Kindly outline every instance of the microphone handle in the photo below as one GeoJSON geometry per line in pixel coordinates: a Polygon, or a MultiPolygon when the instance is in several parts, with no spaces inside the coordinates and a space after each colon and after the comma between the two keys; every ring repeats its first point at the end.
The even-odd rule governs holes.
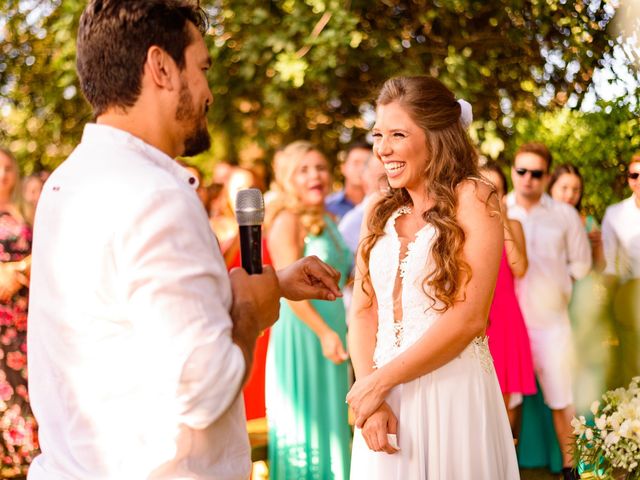
{"type": "Polygon", "coordinates": [[[241,225],[239,227],[241,256],[242,268],[249,274],[262,274],[262,252],[261,229],[261,225],[241,225]]]}

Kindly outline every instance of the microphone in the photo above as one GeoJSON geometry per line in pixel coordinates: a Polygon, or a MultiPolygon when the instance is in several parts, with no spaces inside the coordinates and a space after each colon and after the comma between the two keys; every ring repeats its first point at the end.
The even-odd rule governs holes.
{"type": "Polygon", "coordinates": [[[241,190],[237,192],[235,212],[239,228],[241,256],[242,268],[249,274],[262,274],[262,252],[261,229],[264,218],[265,211],[264,202],[261,191],[255,188],[241,190]]]}

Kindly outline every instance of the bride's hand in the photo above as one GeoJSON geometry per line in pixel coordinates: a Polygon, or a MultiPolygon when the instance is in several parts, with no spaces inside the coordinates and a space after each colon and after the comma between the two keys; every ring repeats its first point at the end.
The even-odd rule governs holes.
{"type": "Polygon", "coordinates": [[[386,397],[388,391],[381,384],[379,380],[379,371],[377,370],[372,373],[356,381],[347,395],[346,399],[347,403],[351,406],[355,415],[355,425],[361,429],[365,422],[380,406],[386,397]]]}
{"type": "Polygon", "coordinates": [[[398,422],[396,417],[388,404],[384,401],[377,410],[366,420],[362,429],[362,435],[369,448],[373,451],[380,452],[385,452],[391,455],[399,451],[394,447],[389,443],[388,434],[392,434],[397,435],[398,422]]]}

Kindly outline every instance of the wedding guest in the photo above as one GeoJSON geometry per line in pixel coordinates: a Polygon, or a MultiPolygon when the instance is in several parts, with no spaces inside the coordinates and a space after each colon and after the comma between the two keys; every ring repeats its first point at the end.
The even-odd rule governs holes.
{"type": "Polygon", "coordinates": [[[495,190],[479,177],[476,153],[465,130],[471,121],[470,104],[456,100],[452,92],[434,77],[395,77],[384,83],[377,102],[373,152],[384,165],[390,187],[367,207],[358,255],[348,342],[357,380],[346,398],[354,410],[356,424],[350,478],[371,480],[396,478],[422,480],[518,479],[519,475],[511,432],[485,335],[486,324],[503,248],[503,229],[495,190]]]}
{"type": "Polygon", "coordinates": [[[333,214],[338,221],[350,210],[362,201],[365,195],[362,183],[361,176],[362,168],[367,159],[371,154],[371,146],[365,142],[355,142],[349,146],[347,150],[341,154],[344,159],[339,167],[344,178],[344,186],[342,190],[328,195],[325,201],[327,211],[333,214]]]}
{"type": "MultiPolygon", "coordinates": [[[[365,193],[365,199],[345,214],[338,225],[338,228],[345,242],[355,257],[358,246],[360,231],[364,217],[365,207],[367,204],[381,188],[387,188],[386,173],[381,162],[370,155],[363,167],[362,176],[362,182],[365,193]]],[[[353,269],[349,279],[343,290],[343,299],[347,313],[349,312],[353,288],[353,269]]]]}
{"type": "Polygon", "coordinates": [[[269,204],[275,199],[282,190],[281,186],[282,168],[282,154],[283,148],[279,148],[274,152],[271,164],[272,178],[268,189],[264,195],[264,200],[266,208],[268,208],[269,204]]]}
{"type": "MultiPolygon", "coordinates": [[[[267,358],[266,389],[267,416],[269,425],[269,466],[271,480],[299,480],[326,479],[345,480],[349,473],[349,451],[351,436],[345,401],[348,382],[345,345],[346,335],[345,309],[341,299],[334,302],[312,301],[295,302],[281,301],[280,320],[272,330],[267,358]]],[[[310,142],[297,141],[288,145],[282,152],[282,191],[278,199],[272,202],[265,222],[268,226],[268,245],[275,268],[283,268],[301,257],[315,255],[342,273],[342,279],[346,279],[352,262],[352,257],[335,224],[325,209],[325,199],[330,187],[329,165],[324,155],[310,142]]]]}
{"type": "MultiPolygon", "coordinates": [[[[210,224],[218,240],[225,259],[226,264],[229,268],[240,264],[240,248],[238,224],[236,220],[235,211],[235,201],[238,191],[247,188],[258,188],[260,183],[256,175],[252,170],[240,167],[233,167],[228,177],[218,202],[219,209],[216,215],[210,217],[210,224]]],[[[270,264],[268,254],[266,252],[265,263],[270,264]]]]}
{"type": "MultiPolygon", "coordinates": [[[[240,190],[259,187],[260,183],[252,170],[234,166],[230,174],[223,192],[225,196],[225,210],[230,213],[223,220],[219,217],[212,222],[212,227],[220,226],[224,228],[225,241],[221,245],[228,271],[241,266],[241,255],[240,248],[239,227],[235,217],[235,207],[236,195],[240,190]]],[[[262,418],[266,416],[265,397],[265,366],[270,334],[270,329],[266,329],[257,340],[254,352],[254,362],[248,379],[243,389],[246,416],[248,420],[262,418]]],[[[265,236],[263,231],[262,242],[262,262],[266,265],[272,264],[265,236]]]]}
{"type": "Polygon", "coordinates": [[[552,157],[547,147],[540,143],[529,143],[520,146],[516,153],[511,171],[514,190],[505,197],[509,217],[520,221],[524,229],[529,268],[524,276],[516,280],[516,290],[529,335],[535,370],[546,405],[551,409],[555,433],[562,452],[562,464],[563,474],[566,479],[576,478],[571,450],[572,429],[570,423],[575,412],[572,389],[573,340],[568,308],[574,280],[584,277],[591,269],[591,254],[588,238],[579,215],[574,208],[564,203],[557,202],[544,192],[548,183],[552,157]]]}
{"type": "Polygon", "coordinates": [[[523,277],[527,271],[528,265],[524,232],[520,223],[516,220],[507,218],[503,202],[507,191],[507,183],[505,175],[497,164],[489,163],[481,168],[481,174],[495,186],[499,199],[505,240],[496,288],[489,315],[489,324],[487,330],[489,346],[507,410],[514,438],[517,440],[519,436],[522,396],[536,394],[536,386],[530,344],[523,316],[516,297],[514,279],[523,277]]]}
{"type": "Polygon", "coordinates": [[[361,173],[363,186],[365,194],[364,200],[345,214],[338,225],[339,230],[354,256],[357,250],[361,227],[364,217],[365,208],[369,201],[382,189],[387,188],[386,173],[383,164],[379,161],[371,154],[364,164],[363,169],[361,173]]]}
{"type": "Polygon", "coordinates": [[[550,177],[547,190],[552,198],[557,201],[566,203],[574,207],[581,215],[582,220],[588,235],[591,246],[592,256],[592,264],[597,271],[602,271],[604,268],[604,257],[602,243],[602,239],[600,227],[595,217],[591,215],[583,215],[581,211],[582,198],[584,193],[584,180],[578,168],[569,164],[563,164],[556,167],[550,177]]]}
{"type": "Polygon", "coordinates": [[[23,209],[25,216],[25,218],[30,225],[33,225],[34,215],[35,217],[35,211],[42,189],[44,181],[42,179],[42,175],[38,173],[25,177],[22,181],[22,195],[23,209]]]}
{"type": "Polygon", "coordinates": [[[233,170],[234,166],[230,162],[222,161],[215,164],[213,172],[212,182],[218,184],[225,185],[227,182],[233,170]]]}
{"type": "Polygon", "coordinates": [[[640,205],[640,153],[636,153],[630,158],[626,173],[628,186],[631,190],[631,195],[621,202],[608,207],[603,218],[602,233],[606,263],[604,273],[608,283],[615,292],[612,301],[614,324],[619,343],[614,370],[617,370],[617,377],[611,387],[617,387],[627,384],[632,377],[640,374],[640,205]]]}
{"type": "Polygon", "coordinates": [[[593,399],[599,398],[606,390],[606,381],[610,352],[609,342],[604,340],[611,336],[608,328],[606,295],[602,293],[605,289],[603,279],[599,272],[604,269],[604,258],[600,226],[593,215],[584,215],[581,211],[584,188],[584,180],[578,168],[570,164],[564,164],[556,167],[551,175],[548,187],[548,191],[554,200],[566,203],[574,207],[581,217],[591,245],[593,270],[586,276],[574,282],[569,311],[577,352],[589,352],[589,354],[577,356],[574,367],[574,395],[577,415],[593,418],[590,408],[593,399]]]}
{"type": "Polygon", "coordinates": [[[0,431],[0,476],[4,479],[24,478],[32,460],[38,452],[37,425],[30,407],[27,386],[27,324],[32,230],[19,205],[19,172],[18,165],[13,155],[6,149],[0,147],[0,340],[0,431]]]}

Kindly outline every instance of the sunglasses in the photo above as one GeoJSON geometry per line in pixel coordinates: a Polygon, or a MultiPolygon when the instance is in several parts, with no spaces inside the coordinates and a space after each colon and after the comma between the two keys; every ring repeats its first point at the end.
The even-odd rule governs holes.
{"type": "Polygon", "coordinates": [[[640,173],[638,172],[634,172],[632,173],[628,173],[628,178],[630,179],[637,180],[640,175],[640,173]]]}
{"type": "Polygon", "coordinates": [[[541,179],[545,173],[545,171],[544,170],[532,169],[534,170],[523,168],[514,168],[515,172],[520,176],[524,176],[528,173],[530,173],[532,178],[537,179],[541,179]]]}

